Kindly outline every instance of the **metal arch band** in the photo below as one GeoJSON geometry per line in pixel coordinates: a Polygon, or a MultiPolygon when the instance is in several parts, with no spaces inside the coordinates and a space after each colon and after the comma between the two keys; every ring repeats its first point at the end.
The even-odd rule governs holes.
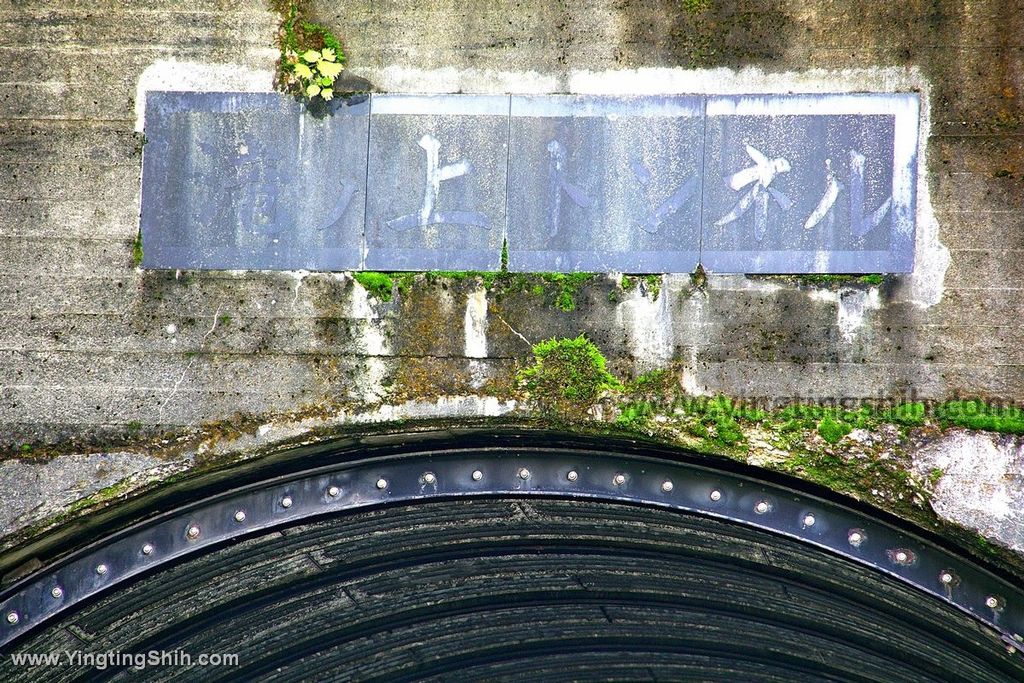
{"type": "Polygon", "coordinates": [[[519,452],[488,449],[415,454],[343,464],[235,490],[137,525],[22,580],[0,596],[0,647],[5,646],[65,611],[131,577],[228,539],[313,517],[372,506],[443,498],[503,495],[565,497],[649,505],[724,519],[800,540],[881,571],[958,608],[998,632],[1007,648],[1024,649],[1024,592],[988,572],[894,526],[839,505],[741,475],[695,465],[657,459],[568,450],[525,449],[519,452]]]}

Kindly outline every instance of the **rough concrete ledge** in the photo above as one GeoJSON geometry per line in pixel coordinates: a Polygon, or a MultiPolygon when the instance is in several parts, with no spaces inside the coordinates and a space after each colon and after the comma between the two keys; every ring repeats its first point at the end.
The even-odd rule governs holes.
{"type": "Polygon", "coordinates": [[[1024,438],[961,430],[941,431],[931,427],[908,430],[886,423],[869,430],[857,429],[835,444],[824,442],[817,433],[806,434],[783,450],[770,432],[744,426],[744,447],[714,446],[686,434],[675,425],[671,414],[655,414],[647,431],[623,429],[610,422],[623,408],[603,401],[583,421],[565,422],[540,417],[535,405],[469,395],[378,406],[375,411],[334,412],[310,416],[286,416],[271,422],[191,434],[106,453],[65,453],[45,459],[13,459],[0,462],[0,476],[18,492],[0,503],[0,550],[17,559],[28,541],[45,538],[45,533],[185,479],[216,472],[229,477],[232,469],[299,447],[346,437],[367,444],[399,434],[434,433],[441,429],[461,431],[567,429],[581,435],[613,435],[728,457],[771,471],[793,475],[830,488],[958,542],[967,552],[1012,572],[1024,572],[1024,472],[1024,438]]]}

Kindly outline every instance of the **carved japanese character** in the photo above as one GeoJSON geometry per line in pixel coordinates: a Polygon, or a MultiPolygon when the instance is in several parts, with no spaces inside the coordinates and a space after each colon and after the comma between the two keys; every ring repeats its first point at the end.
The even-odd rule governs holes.
{"type": "MultiPolygon", "coordinates": [[[[696,178],[691,177],[680,186],[664,201],[655,208],[647,212],[647,217],[640,225],[644,231],[653,234],[657,233],[665,219],[677,211],[695,194],[697,186],[696,178]]],[[[652,175],[642,161],[632,159],[630,166],[641,185],[648,186],[652,180],[652,175]]]]}
{"type": "Polygon", "coordinates": [[[564,170],[567,154],[565,147],[556,140],[552,140],[547,147],[549,154],[549,184],[550,190],[548,220],[549,236],[553,237],[560,231],[561,200],[563,191],[579,208],[587,208],[592,204],[591,199],[585,194],[583,190],[568,180],[564,170]]]}
{"type": "Polygon", "coordinates": [[[387,221],[386,225],[390,228],[400,231],[440,224],[470,225],[489,230],[490,222],[487,216],[479,212],[459,210],[453,211],[440,211],[436,209],[442,182],[459,177],[471,172],[472,168],[468,161],[461,160],[453,164],[441,166],[439,160],[440,142],[430,134],[425,134],[417,144],[426,152],[426,168],[423,200],[419,212],[405,215],[387,221]]]}
{"type": "Polygon", "coordinates": [[[274,235],[279,231],[277,211],[279,193],[287,191],[287,183],[282,180],[280,167],[281,159],[270,155],[259,146],[255,146],[253,154],[245,143],[228,155],[217,145],[200,141],[198,147],[212,159],[220,172],[212,176],[200,173],[194,174],[195,180],[207,186],[210,198],[199,207],[199,224],[221,231],[227,226],[234,225],[238,238],[245,239],[242,235],[274,235]]]}
{"type": "MultiPolygon", "coordinates": [[[[849,149],[849,187],[848,194],[851,230],[854,236],[861,237],[879,225],[891,207],[891,197],[886,199],[881,205],[865,216],[864,179],[866,158],[854,149],[849,149]]],[[[805,229],[811,229],[825,219],[830,226],[834,221],[834,207],[839,195],[846,187],[838,181],[830,160],[826,160],[826,186],[825,191],[818,205],[804,223],[805,229]]]]}
{"type": "Polygon", "coordinates": [[[849,150],[850,170],[850,212],[851,230],[854,236],[861,237],[879,225],[891,207],[891,195],[881,205],[865,216],[864,180],[865,172],[865,157],[854,150],[849,150]]]}
{"type": "Polygon", "coordinates": [[[830,159],[825,159],[826,171],[826,187],[823,196],[814,210],[806,220],[804,224],[804,229],[812,229],[825,218],[830,227],[834,222],[833,208],[843,186],[838,182],[830,159]]]}
{"type": "Polygon", "coordinates": [[[745,214],[751,207],[756,205],[754,216],[754,238],[760,241],[766,232],[770,197],[786,212],[792,205],[792,201],[783,193],[769,186],[777,176],[791,170],[790,162],[784,158],[768,159],[763,153],[749,145],[745,145],[746,152],[755,165],[739,171],[728,178],[727,182],[731,189],[738,191],[749,185],[750,189],[737,203],[730,212],[715,223],[717,228],[735,221],[745,214]]]}

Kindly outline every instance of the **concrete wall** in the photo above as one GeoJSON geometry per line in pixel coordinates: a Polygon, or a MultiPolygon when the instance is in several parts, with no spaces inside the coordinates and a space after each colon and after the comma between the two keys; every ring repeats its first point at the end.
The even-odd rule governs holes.
{"type": "Polygon", "coordinates": [[[691,12],[674,0],[460,0],[359,0],[313,3],[313,14],[344,37],[351,70],[383,89],[436,91],[733,90],[922,89],[927,103],[918,270],[914,276],[888,278],[883,285],[822,288],[741,277],[711,277],[706,288],[695,288],[686,276],[667,278],[657,300],[601,277],[580,291],[573,313],[550,306],[551,296],[522,291],[489,292],[483,321],[477,282],[420,282],[388,303],[373,300],[347,276],[326,274],[142,272],[132,265],[132,243],[137,231],[141,148],[135,100],[140,87],[269,88],[277,19],[263,2],[198,0],[137,3],[0,0],[0,49],[5,67],[0,88],[0,445],[98,443],[160,428],[177,429],[230,418],[358,406],[381,400],[477,391],[489,380],[498,387],[536,340],[587,332],[621,374],[675,362],[689,390],[749,396],[949,397],[960,394],[1024,401],[1024,345],[1020,344],[1024,251],[1024,3],[1014,0],[975,2],[752,2],[712,0],[705,11],[691,12]]]}

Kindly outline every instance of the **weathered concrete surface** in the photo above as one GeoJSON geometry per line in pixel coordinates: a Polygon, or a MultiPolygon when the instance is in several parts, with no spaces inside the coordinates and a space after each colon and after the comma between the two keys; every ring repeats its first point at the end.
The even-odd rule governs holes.
{"type": "Polygon", "coordinates": [[[4,446],[82,443],[93,447],[159,429],[177,430],[237,416],[335,410],[338,404],[470,391],[483,378],[505,379],[533,341],[585,332],[598,343],[620,375],[677,360],[688,389],[748,396],[861,397],[908,395],[938,399],[965,394],[1024,401],[1024,345],[1020,345],[1024,236],[1024,7],[1020,0],[933,3],[711,2],[707,11],[690,15],[674,0],[465,1],[359,0],[342,4],[313,3],[317,18],[335,27],[345,40],[352,70],[384,89],[409,91],[576,92],[750,91],[753,83],[769,91],[922,88],[927,147],[922,185],[917,272],[873,288],[859,285],[835,291],[735,276],[710,279],[706,288],[695,288],[686,277],[667,279],[656,301],[636,291],[613,304],[614,282],[599,277],[578,294],[572,314],[550,307],[551,296],[526,292],[487,295],[487,321],[481,319],[477,281],[420,282],[388,302],[376,300],[345,275],[146,272],[132,267],[132,243],[138,227],[141,138],[134,133],[141,75],[153,83],[256,89],[270,84],[277,20],[262,2],[156,1],[142,7],[104,0],[0,2],[5,77],[0,87],[0,361],[0,439],[4,446]]]}
{"type": "Polygon", "coordinates": [[[917,451],[913,457],[915,470],[922,479],[936,479],[930,505],[942,518],[980,533],[1018,551],[1024,552],[1024,438],[957,431],[917,451]]]}
{"type": "Polygon", "coordinates": [[[0,461],[0,479],[4,486],[4,495],[0,500],[0,528],[16,529],[49,517],[62,511],[76,501],[106,490],[106,496],[113,497],[120,491],[127,491],[167,474],[167,466],[158,459],[143,453],[113,452],[62,456],[43,463],[14,460],[0,461]]]}

